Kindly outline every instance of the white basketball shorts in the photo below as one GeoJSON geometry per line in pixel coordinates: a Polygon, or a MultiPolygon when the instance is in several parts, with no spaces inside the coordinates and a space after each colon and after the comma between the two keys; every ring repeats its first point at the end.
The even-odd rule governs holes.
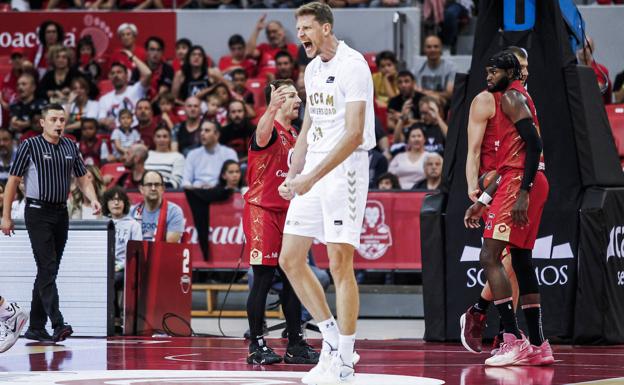
{"type": "MultiPolygon", "coordinates": [[[[359,150],[353,153],[343,162],[317,182],[307,194],[294,196],[290,204],[285,222],[284,234],[289,234],[315,238],[324,243],[345,243],[350,244],[357,248],[360,243],[360,237],[367,198],[369,178],[369,163],[368,152],[359,150]]],[[[328,153],[307,153],[305,165],[302,174],[307,174],[326,157],[328,153]]]]}

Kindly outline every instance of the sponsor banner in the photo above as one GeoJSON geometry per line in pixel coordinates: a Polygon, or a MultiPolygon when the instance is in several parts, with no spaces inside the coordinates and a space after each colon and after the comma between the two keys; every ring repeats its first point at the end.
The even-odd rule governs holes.
{"type": "MultiPolygon", "coordinates": [[[[426,193],[419,192],[390,193],[384,192],[371,192],[368,196],[361,236],[361,244],[356,253],[355,266],[359,269],[403,269],[418,270],[422,269],[420,237],[420,209],[426,193]]],[[[211,204],[210,209],[209,234],[209,261],[204,260],[199,246],[191,212],[183,192],[170,192],[165,194],[168,200],[182,206],[186,219],[186,231],[189,235],[194,268],[235,268],[242,252],[244,237],[242,222],[244,200],[240,194],[236,194],[227,202],[211,204]]],[[[317,265],[323,268],[329,267],[325,245],[315,242],[313,252],[317,265]]],[[[142,199],[138,193],[130,193],[130,200],[135,203],[142,199]]],[[[249,256],[243,256],[243,264],[249,264],[249,256]]]]}
{"type": "Polygon", "coordinates": [[[610,188],[608,189],[591,189],[586,194],[585,201],[580,214],[579,275],[576,302],[576,315],[574,333],[574,342],[579,343],[596,343],[619,344],[624,343],[624,188],[610,188]]]}
{"type": "MultiPolygon", "coordinates": [[[[576,252],[577,226],[577,212],[553,205],[547,205],[543,214],[539,233],[532,252],[534,270],[538,281],[541,298],[544,331],[547,337],[570,338],[572,334],[577,264],[576,252]],[[560,222],[565,219],[569,226],[561,226],[560,222]]],[[[468,307],[476,302],[487,280],[485,273],[479,262],[479,256],[481,249],[483,228],[475,230],[466,230],[463,226],[454,228],[466,235],[457,235],[454,242],[449,242],[456,246],[461,239],[465,242],[461,249],[447,245],[447,250],[457,250],[458,254],[447,253],[447,300],[448,307],[447,339],[455,339],[459,337],[459,317],[468,307]]],[[[498,321],[490,321],[485,335],[491,337],[498,332],[498,321]]],[[[489,320],[496,320],[499,316],[493,305],[489,313],[489,320]]],[[[523,315],[519,310],[518,317],[524,330],[523,315]]]]}
{"type": "MultiPolygon", "coordinates": [[[[39,26],[43,21],[50,20],[57,22],[63,26],[65,34],[64,42],[66,46],[75,47],[80,38],[87,35],[91,35],[99,57],[108,54],[121,47],[119,40],[116,35],[117,28],[124,23],[130,23],[135,24],[138,30],[137,44],[142,46],[147,38],[151,36],[159,36],[166,42],[174,42],[176,38],[176,18],[174,12],[81,12],[64,11],[60,12],[0,12],[0,24],[3,28],[0,32],[0,56],[8,56],[13,48],[22,48],[27,52],[36,52],[39,43],[37,35],[39,26]]],[[[166,44],[165,49],[165,57],[170,58],[174,57],[174,44],[166,44]]]]}

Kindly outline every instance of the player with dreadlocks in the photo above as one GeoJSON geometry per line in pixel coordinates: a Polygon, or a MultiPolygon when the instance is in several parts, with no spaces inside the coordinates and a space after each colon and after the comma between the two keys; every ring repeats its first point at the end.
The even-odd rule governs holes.
{"type": "MultiPolygon", "coordinates": [[[[522,83],[521,66],[515,55],[509,51],[502,51],[491,57],[486,67],[488,92],[500,92],[501,96],[496,103],[496,136],[499,146],[496,155],[496,171],[500,178],[499,186],[490,206],[483,236],[484,240],[480,255],[480,262],[483,267],[505,330],[501,347],[494,355],[485,361],[486,365],[495,366],[518,365],[551,365],[554,361],[549,343],[544,339],[542,329],[539,288],[532,264],[532,253],[544,205],[548,195],[548,182],[543,172],[544,168],[541,139],[535,106],[522,83]],[[512,289],[499,256],[508,245],[510,249],[513,268],[517,277],[522,307],[529,328],[529,340],[520,331],[512,304],[512,289]]],[[[480,219],[490,202],[481,200],[469,207],[465,216],[465,222],[468,227],[478,227],[480,219]]]]}

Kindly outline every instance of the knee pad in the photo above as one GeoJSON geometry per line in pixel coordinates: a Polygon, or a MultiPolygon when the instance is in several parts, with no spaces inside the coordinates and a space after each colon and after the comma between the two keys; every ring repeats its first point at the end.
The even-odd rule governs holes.
{"type": "Polygon", "coordinates": [[[520,295],[535,294],[539,294],[539,287],[537,277],[536,277],[532,262],[532,250],[511,248],[512,265],[517,278],[520,295]]]}

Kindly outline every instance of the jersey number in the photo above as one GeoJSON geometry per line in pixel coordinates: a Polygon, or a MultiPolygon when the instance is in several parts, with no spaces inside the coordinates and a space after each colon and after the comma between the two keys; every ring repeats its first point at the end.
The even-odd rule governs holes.
{"type": "Polygon", "coordinates": [[[190,259],[190,250],[185,248],[183,251],[182,271],[183,274],[187,274],[190,273],[189,263],[190,259]]]}

